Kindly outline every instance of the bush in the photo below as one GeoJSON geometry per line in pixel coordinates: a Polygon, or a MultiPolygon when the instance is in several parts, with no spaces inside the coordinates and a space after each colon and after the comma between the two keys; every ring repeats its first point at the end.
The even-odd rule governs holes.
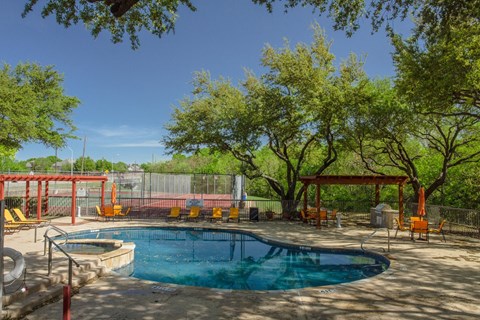
{"type": "Polygon", "coordinates": [[[23,199],[20,197],[6,197],[5,200],[5,207],[9,209],[18,208],[20,208],[21,207],[23,203],[23,199]]]}

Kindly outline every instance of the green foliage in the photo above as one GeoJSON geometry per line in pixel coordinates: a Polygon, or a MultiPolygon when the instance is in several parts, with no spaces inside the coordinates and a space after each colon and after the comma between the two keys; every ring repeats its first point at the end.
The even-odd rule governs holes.
{"type": "Polygon", "coordinates": [[[20,197],[6,197],[5,200],[5,207],[9,209],[17,208],[21,208],[23,203],[23,199],[20,197]]]}
{"type": "Polygon", "coordinates": [[[94,160],[89,157],[84,157],[86,158],[81,157],[79,159],[78,157],[74,163],[74,171],[79,172],[88,172],[95,171],[96,167],[96,164],[94,160]]]}
{"type": "Polygon", "coordinates": [[[180,107],[175,109],[171,122],[166,127],[170,134],[164,137],[164,145],[173,152],[191,153],[206,147],[211,151],[231,155],[241,162],[241,172],[252,179],[258,178],[266,180],[274,193],[284,200],[299,199],[300,195],[297,184],[299,176],[308,160],[313,160],[315,154],[316,166],[311,166],[314,171],[310,174],[319,174],[336,160],[337,139],[341,139],[343,127],[343,120],[347,115],[348,108],[352,108],[364,102],[366,98],[364,90],[368,81],[362,70],[362,64],[353,55],[336,69],[333,63],[335,57],[329,52],[330,45],[321,29],[315,25],[312,45],[299,44],[292,50],[287,41],[284,47],[277,50],[269,46],[264,48],[262,58],[262,66],[266,68],[266,73],[259,78],[247,71],[246,80],[237,88],[224,78],[216,81],[211,80],[207,72],[198,73],[194,80],[193,98],[183,100],[180,107]]]}
{"type": "Polygon", "coordinates": [[[18,65],[13,69],[7,64],[0,71],[0,116],[0,144],[4,150],[18,150],[26,142],[39,142],[52,147],[60,147],[65,145],[66,139],[75,137],[70,133],[75,129],[69,116],[79,103],[77,98],[64,95],[62,86],[63,78],[50,66],[44,67],[34,64],[27,63],[18,65]],[[65,133],[61,133],[63,129],[65,133]]]}

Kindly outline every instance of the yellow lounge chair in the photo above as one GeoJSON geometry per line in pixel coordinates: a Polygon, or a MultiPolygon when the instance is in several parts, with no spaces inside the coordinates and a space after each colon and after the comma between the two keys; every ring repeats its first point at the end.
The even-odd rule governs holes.
{"type": "Polygon", "coordinates": [[[27,219],[20,208],[14,208],[13,210],[16,215],[17,215],[21,222],[35,222],[41,224],[48,224],[52,221],[44,219],[27,219]]]}
{"type": "Polygon", "coordinates": [[[236,207],[231,207],[230,210],[229,215],[227,219],[227,222],[229,222],[229,220],[237,220],[238,223],[239,221],[239,209],[236,207]]]}
{"type": "Polygon", "coordinates": [[[167,220],[172,219],[178,219],[180,218],[181,208],[179,207],[172,207],[170,211],[170,214],[166,216],[167,220]]]}
{"type": "Polygon", "coordinates": [[[186,216],[185,220],[187,221],[191,219],[197,221],[198,221],[199,216],[200,212],[200,207],[196,206],[192,206],[190,209],[190,213],[186,216]]]}
{"type": "Polygon", "coordinates": [[[223,216],[222,213],[222,208],[218,207],[214,207],[212,210],[212,216],[205,217],[211,221],[216,220],[222,220],[223,216]]]}
{"type": "Polygon", "coordinates": [[[34,221],[16,221],[13,217],[12,213],[8,210],[10,209],[5,209],[4,212],[4,217],[6,222],[13,225],[22,225],[30,227],[37,227],[41,225],[43,223],[39,223],[34,221]]]}
{"type": "Polygon", "coordinates": [[[446,243],[446,239],[444,233],[443,228],[446,222],[446,221],[444,218],[439,224],[438,228],[431,228],[427,231],[430,233],[437,233],[442,235],[443,237],[443,239],[446,243]]]}

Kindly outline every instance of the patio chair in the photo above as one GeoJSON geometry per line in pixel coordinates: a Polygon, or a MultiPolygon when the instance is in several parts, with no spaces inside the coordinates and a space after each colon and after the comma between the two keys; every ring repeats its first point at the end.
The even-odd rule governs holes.
{"type": "Polygon", "coordinates": [[[328,214],[327,210],[320,210],[319,215],[320,213],[320,220],[319,222],[320,224],[323,223],[328,226],[328,214]]]}
{"type": "Polygon", "coordinates": [[[400,222],[398,218],[394,218],[395,221],[397,226],[394,238],[398,237],[397,236],[398,231],[410,231],[410,227],[407,227],[403,225],[404,224],[400,222]]]}
{"type": "Polygon", "coordinates": [[[190,212],[185,218],[186,221],[191,220],[199,221],[198,220],[200,212],[200,207],[196,206],[192,206],[190,209],[190,212]]]}
{"type": "Polygon", "coordinates": [[[102,211],[100,207],[98,205],[94,207],[96,207],[96,212],[98,217],[103,217],[105,220],[105,215],[104,211],[102,211]]]}
{"type": "Polygon", "coordinates": [[[129,218],[127,219],[131,220],[131,216],[129,214],[131,210],[131,206],[130,208],[129,206],[125,212],[122,212],[118,213],[115,215],[125,219],[125,218],[129,218]]]}
{"type": "Polygon", "coordinates": [[[104,216],[106,221],[112,219],[113,222],[115,218],[115,210],[113,206],[105,206],[104,209],[104,216]]]}
{"type": "Polygon", "coordinates": [[[214,207],[212,210],[212,216],[208,216],[205,218],[211,221],[215,220],[219,220],[221,221],[223,217],[222,212],[222,208],[218,207],[214,207]]]}
{"type": "Polygon", "coordinates": [[[431,233],[437,233],[442,235],[443,237],[443,239],[446,243],[446,239],[444,233],[443,228],[446,222],[445,218],[444,220],[443,218],[439,224],[438,228],[429,228],[428,232],[431,233]]]}
{"type": "Polygon", "coordinates": [[[181,208],[179,207],[172,207],[170,211],[170,214],[166,216],[166,218],[167,220],[172,219],[179,219],[180,217],[181,208]]]}
{"type": "Polygon", "coordinates": [[[228,222],[231,220],[237,220],[238,223],[239,221],[239,209],[236,207],[231,207],[229,211],[229,215],[227,219],[227,223],[228,222]]]}
{"type": "Polygon", "coordinates": [[[317,219],[316,214],[311,213],[305,214],[306,213],[302,210],[301,209],[301,213],[302,221],[304,222],[308,222],[306,223],[312,224],[312,222],[316,222],[317,219]]]}
{"type": "Polygon", "coordinates": [[[420,221],[415,221],[413,222],[413,226],[411,230],[411,239],[415,242],[414,235],[416,233],[420,234],[418,239],[422,239],[421,236],[423,233],[424,235],[425,233],[427,242],[429,242],[429,234],[428,221],[426,220],[418,220],[420,221]]]}
{"type": "Polygon", "coordinates": [[[14,212],[20,220],[22,222],[34,222],[43,225],[50,224],[51,220],[41,219],[27,219],[20,208],[14,208],[13,210],[14,212]]]}

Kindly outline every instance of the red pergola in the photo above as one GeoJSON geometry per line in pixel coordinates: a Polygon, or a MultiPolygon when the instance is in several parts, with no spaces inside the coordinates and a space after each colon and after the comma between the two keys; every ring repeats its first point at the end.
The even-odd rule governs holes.
{"type": "Polygon", "coordinates": [[[399,220],[403,221],[404,208],[403,207],[403,188],[409,178],[406,176],[371,175],[356,176],[354,175],[316,175],[314,176],[306,176],[300,177],[300,181],[304,184],[304,212],[307,212],[308,203],[307,202],[307,196],[308,186],[312,184],[316,184],[316,203],[317,211],[319,211],[320,205],[320,185],[375,185],[375,206],[379,204],[380,196],[380,185],[398,185],[399,191],[399,220]]]}
{"type": "Polygon", "coordinates": [[[45,182],[45,201],[47,205],[45,212],[48,212],[48,204],[49,182],[54,181],[72,182],[72,195],[71,212],[72,224],[75,224],[76,196],[76,182],[95,182],[97,181],[102,183],[101,188],[101,204],[104,206],[105,195],[104,197],[105,189],[105,183],[109,178],[105,176],[93,176],[71,175],[14,175],[6,174],[4,175],[0,175],[0,200],[4,199],[5,182],[9,181],[14,182],[26,182],[26,200],[28,204],[30,193],[30,181],[37,181],[37,219],[41,219],[42,209],[42,182],[45,182]]]}

